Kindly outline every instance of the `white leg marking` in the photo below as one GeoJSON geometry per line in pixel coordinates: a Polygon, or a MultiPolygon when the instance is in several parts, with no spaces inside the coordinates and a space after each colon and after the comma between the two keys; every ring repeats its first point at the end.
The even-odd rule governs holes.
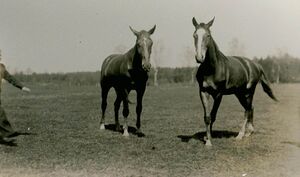
{"type": "Polygon", "coordinates": [[[102,123],[100,125],[100,130],[105,130],[105,125],[106,124],[102,123]]]}
{"type": "Polygon", "coordinates": [[[236,138],[237,140],[241,140],[245,135],[245,130],[247,122],[247,120],[246,118],[239,133],[237,137],[236,138]]]}
{"type": "Polygon", "coordinates": [[[247,137],[248,137],[254,132],[254,128],[251,122],[248,122],[247,126],[247,130],[248,129],[246,134],[244,135],[247,137]]]}
{"type": "Polygon", "coordinates": [[[212,144],[210,140],[208,139],[207,138],[205,145],[208,146],[212,146],[212,144]]]}
{"type": "Polygon", "coordinates": [[[124,129],[123,136],[125,137],[129,137],[128,129],[127,118],[124,118],[124,122],[123,129],[124,129]]]}
{"type": "Polygon", "coordinates": [[[128,129],[124,129],[123,137],[124,136],[125,137],[129,137],[128,129]]]}

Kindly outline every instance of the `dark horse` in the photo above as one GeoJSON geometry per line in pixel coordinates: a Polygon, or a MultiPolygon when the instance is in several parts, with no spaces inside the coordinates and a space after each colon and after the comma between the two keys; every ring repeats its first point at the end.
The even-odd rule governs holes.
{"type": "Polygon", "coordinates": [[[136,109],[137,119],[136,123],[137,131],[137,135],[142,136],[143,134],[140,129],[141,125],[142,100],[146,87],[146,83],[148,79],[148,73],[151,67],[150,60],[151,50],[153,42],[150,37],[154,32],[156,26],[148,31],[143,30],[139,32],[135,30],[130,27],[131,31],[134,33],[137,38],[136,43],[127,53],[123,54],[115,54],[111,55],[105,59],[102,65],[101,72],[101,77],[100,81],[102,92],[102,102],[101,106],[102,110],[102,117],[100,123],[100,129],[105,129],[105,112],[107,105],[107,96],[110,89],[112,86],[115,90],[117,96],[114,105],[115,118],[116,130],[121,132],[121,130],[118,118],[119,110],[121,102],[123,102],[123,109],[124,123],[123,127],[124,131],[123,136],[129,136],[128,131],[127,118],[129,114],[128,99],[128,95],[131,90],[136,90],[137,96],[137,104],[136,109]]]}
{"type": "Polygon", "coordinates": [[[197,63],[201,63],[199,67],[196,75],[199,86],[199,91],[204,111],[204,119],[206,126],[206,145],[211,146],[211,139],[212,125],[216,119],[216,115],[223,95],[235,94],[241,104],[245,110],[245,120],[239,133],[236,139],[241,139],[245,136],[248,136],[252,134],[254,130],[253,125],[253,110],[252,103],[255,90],[257,83],[261,82],[263,89],[273,100],[277,101],[271,89],[268,81],[261,66],[258,64],[244,57],[230,56],[225,56],[219,49],[211,34],[210,29],[213,23],[214,19],[207,23],[198,23],[194,17],[192,21],[195,27],[195,31],[193,35],[196,53],[195,58],[197,63]],[[210,96],[214,99],[210,114],[209,111],[209,105],[208,101],[210,96]]]}

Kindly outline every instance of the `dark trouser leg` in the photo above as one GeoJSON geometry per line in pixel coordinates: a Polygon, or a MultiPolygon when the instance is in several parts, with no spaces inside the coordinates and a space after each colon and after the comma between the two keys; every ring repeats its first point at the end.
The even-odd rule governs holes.
{"type": "Polygon", "coordinates": [[[11,125],[7,119],[6,114],[4,110],[0,104],[0,138],[6,137],[13,134],[14,132],[15,134],[15,132],[11,126],[11,125]]]}

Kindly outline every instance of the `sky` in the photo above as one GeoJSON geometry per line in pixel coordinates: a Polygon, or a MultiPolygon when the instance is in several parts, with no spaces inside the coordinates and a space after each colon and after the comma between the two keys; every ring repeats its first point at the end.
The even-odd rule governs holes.
{"type": "Polygon", "coordinates": [[[162,46],[164,50],[159,56],[155,58],[156,65],[166,67],[177,67],[189,65],[195,61],[193,57],[185,57],[186,50],[190,49],[192,54],[194,48],[192,35],[195,29],[192,23],[192,17],[196,18],[198,22],[207,22],[215,17],[214,23],[211,28],[212,34],[221,51],[226,54],[230,49],[230,43],[233,39],[237,39],[244,49],[244,55],[249,58],[258,57],[265,57],[269,55],[278,55],[278,51],[286,52],[295,57],[300,57],[300,1],[296,0],[178,0],[0,0],[0,48],[2,52],[2,62],[11,70],[25,70],[29,68],[35,72],[66,72],[89,71],[99,71],[103,60],[109,55],[116,52],[116,48],[123,46],[123,48],[129,49],[134,46],[136,38],[129,29],[129,25],[138,30],[150,30],[156,23],[157,27],[152,37],[154,47],[162,46]]]}

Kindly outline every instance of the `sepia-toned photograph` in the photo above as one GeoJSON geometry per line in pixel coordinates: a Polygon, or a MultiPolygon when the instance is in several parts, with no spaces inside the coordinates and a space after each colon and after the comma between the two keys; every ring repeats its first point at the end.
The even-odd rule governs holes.
{"type": "Polygon", "coordinates": [[[225,0],[58,0],[0,0],[0,177],[220,177],[300,177],[300,0],[253,0],[249,1],[225,0]]]}

